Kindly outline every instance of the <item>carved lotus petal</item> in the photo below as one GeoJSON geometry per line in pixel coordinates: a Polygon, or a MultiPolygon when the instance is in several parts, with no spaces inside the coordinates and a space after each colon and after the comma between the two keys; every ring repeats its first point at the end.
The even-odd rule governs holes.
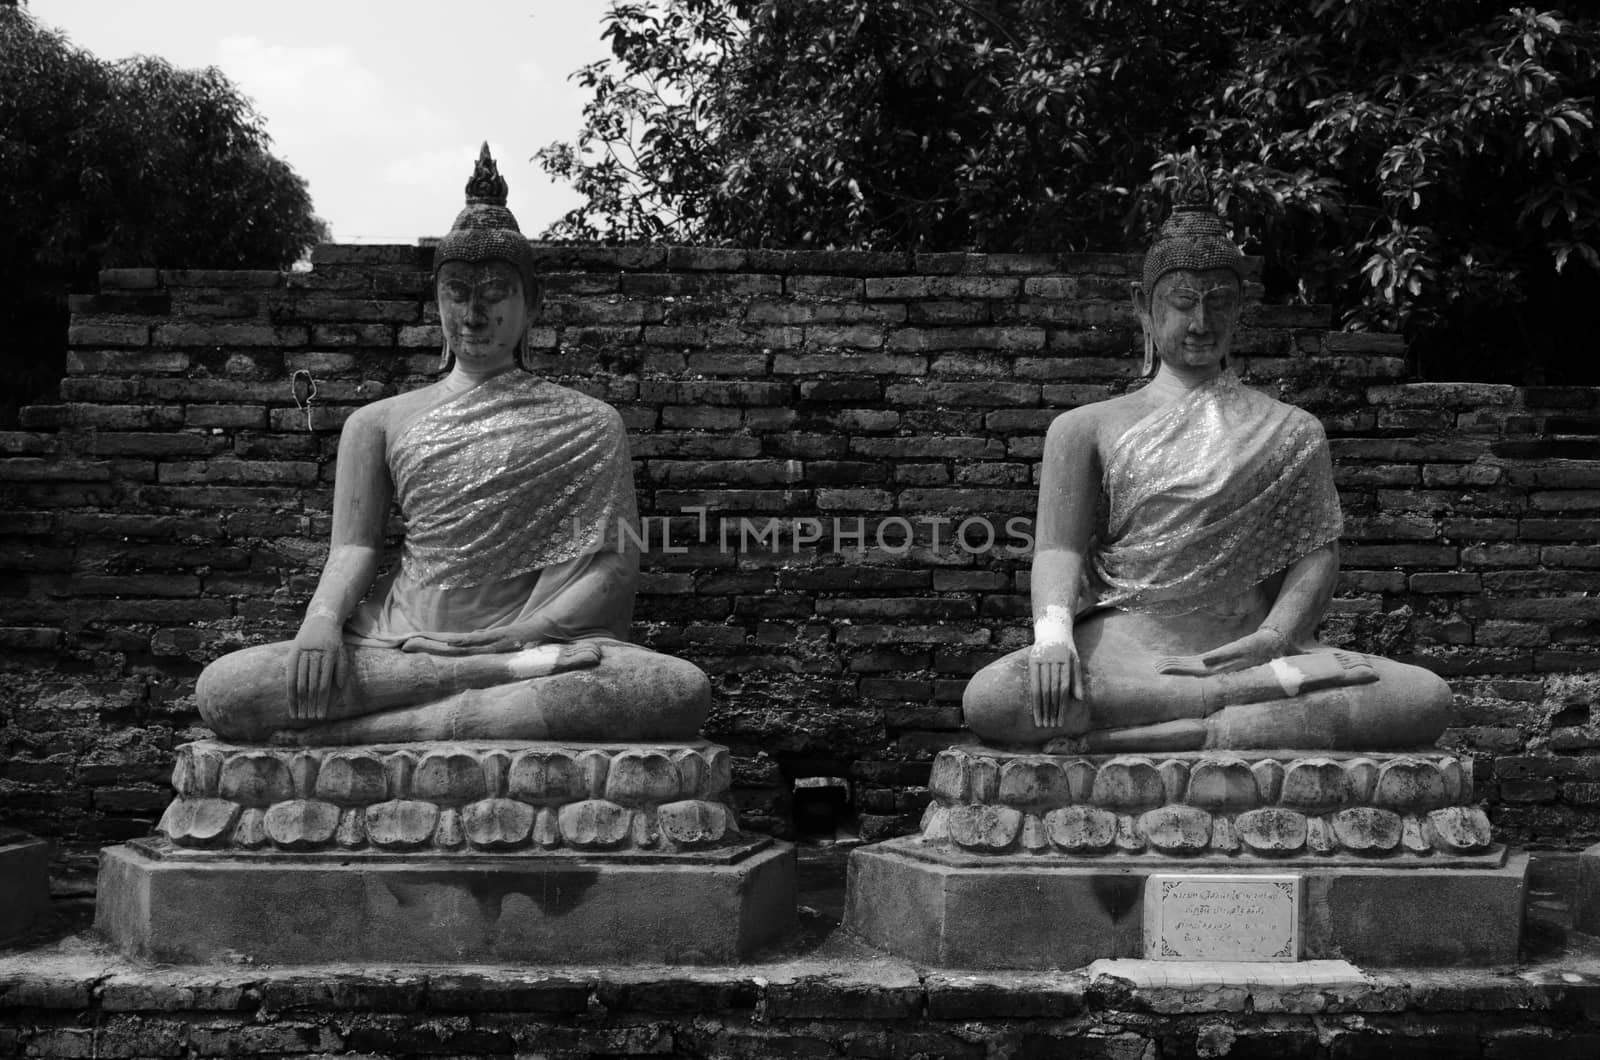
{"type": "Polygon", "coordinates": [[[266,811],[263,823],[268,838],[277,846],[291,850],[315,849],[331,843],[339,824],[340,814],[338,806],[318,800],[296,799],[274,805],[266,811]]]}
{"type": "Polygon", "coordinates": [[[293,780],[285,763],[279,754],[267,751],[233,753],[222,765],[218,787],[220,796],[248,806],[263,806],[293,798],[293,780]]]}
{"type": "Polygon", "coordinates": [[[656,814],[642,810],[632,812],[631,820],[630,839],[633,847],[642,850],[656,848],[661,842],[661,831],[658,825],[656,814]]]}
{"type": "Polygon", "coordinates": [[[335,835],[335,843],[350,850],[365,845],[367,838],[365,823],[366,817],[363,807],[345,807],[341,813],[339,825],[335,835]]]}
{"type": "Polygon", "coordinates": [[[949,817],[951,810],[937,802],[930,802],[921,822],[920,831],[923,841],[932,844],[944,843],[950,840],[949,825],[949,817]]]}
{"type": "Polygon", "coordinates": [[[1305,814],[1280,807],[1265,807],[1240,814],[1234,822],[1234,829],[1241,843],[1254,853],[1268,856],[1294,854],[1304,848],[1308,839],[1308,822],[1305,814]]]}
{"type": "Polygon", "coordinates": [[[682,794],[687,798],[698,798],[703,791],[706,769],[706,761],[697,750],[686,749],[671,753],[669,757],[679,774],[682,794]]]}
{"type": "Polygon", "coordinates": [[[556,804],[580,800],[588,794],[587,780],[575,759],[570,754],[560,751],[526,751],[513,758],[508,775],[508,790],[513,797],[535,804],[556,804]]]}
{"type": "Polygon", "coordinates": [[[312,796],[319,769],[319,759],[314,755],[304,750],[290,755],[287,760],[287,764],[294,790],[294,797],[298,799],[307,799],[312,796]]]}
{"type": "Polygon", "coordinates": [[[219,751],[196,744],[186,744],[179,748],[174,765],[172,784],[176,794],[188,796],[212,796],[217,795],[223,757],[219,751]]]}
{"type": "Polygon", "coordinates": [[[1331,825],[1326,817],[1316,816],[1307,819],[1307,847],[1315,854],[1332,854],[1338,851],[1338,842],[1331,825]]]}
{"type": "Polygon", "coordinates": [[[1044,819],[1050,841],[1057,848],[1070,853],[1093,853],[1109,849],[1115,841],[1118,817],[1112,812],[1092,806],[1075,805],[1050,812],[1044,819]]]}
{"type": "Polygon", "coordinates": [[[949,829],[951,840],[962,848],[984,852],[999,852],[1010,848],[1019,836],[1023,813],[1010,807],[995,805],[963,805],[950,808],[949,829]]]}
{"type": "Polygon", "coordinates": [[[1439,761],[1438,766],[1445,785],[1445,793],[1449,804],[1458,804],[1463,801],[1464,779],[1468,771],[1459,760],[1450,756],[1439,761]]]}
{"type": "Polygon", "coordinates": [[[1069,783],[1059,764],[1053,759],[1041,756],[1008,760],[1001,768],[998,789],[1000,801],[1019,808],[1054,808],[1068,804],[1071,796],[1069,783]]]}
{"type": "Polygon", "coordinates": [[[1212,831],[1212,814],[1193,806],[1167,805],[1147,812],[1139,818],[1139,829],[1148,845],[1165,854],[1193,854],[1203,850],[1210,844],[1212,831]]]}
{"type": "Polygon", "coordinates": [[[567,844],[579,849],[602,849],[621,846],[630,834],[632,814],[627,808],[606,800],[592,799],[564,805],[558,811],[559,831],[567,844]]]}
{"type": "Polygon", "coordinates": [[[968,756],[967,771],[972,801],[979,803],[991,803],[996,801],[998,796],[999,765],[994,758],[983,756],[968,756]]]}
{"type": "Polygon", "coordinates": [[[408,751],[400,751],[384,755],[383,763],[388,784],[388,792],[391,798],[400,799],[409,797],[411,793],[411,782],[416,768],[416,755],[408,751]]]}
{"type": "Polygon", "coordinates": [[[1093,787],[1098,771],[1093,763],[1083,758],[1073,758],[1063,763],[1063,771],[1067,777],[1070,787],[1072,802],[1077,803],[1084,803],[1089,801],[1092,794],[1093,787]]]}
{"type": "Polygon", "coordinates": [[[1243,758],[1229,755],[1204,758],[1195,764],[1190,773],[1186,801],[1192,806],[1216,812],[1231,812],[1260,806],[1257,779],[1249,764],[1243,758]]]}
{"type": "Polygon", "coordinates": [[[179,797],[169,804],[156,830],[180,846],[205,847],[220,845],[234,826],[242,808],[238,804],[228,800],[202,797],[191,798],[179,797]]]}
{"type": "Polygon", "coordinates": [[[957,803],[967,800],[968,790],[965,756],[958,752],[944,751],[936,756],[930,772],[929,789],[933,797],[948,803],[957,803]]]}
{"type": "Polygon", "coordinates": [[[611,756],[608,752],[597,749],[591,749],[578,754],[575,758],[579,775],[585,779],[587,796],[594,799],[604,798],[612,761],[611,756]]]}
{"type": "Polygon", "coordinates": [[[732,758],[727,748],[719,746],[698,751],[705,764],[703,775],[699,782],[698,795],[709,800],[718,798],[730,789],[732,780],[732,758]]]}
{"type": "Polygon", "coordinates": [[[1465,806],[1447,806],[1430,812],[1423,822],[1423,834],[1434,849],[1445,853],[1462,855],[1479,853],[1487,850],[1493,845],[1489,820],[1480,808],[1465,806]]]}
{"type": "Polygon", "coordinates": [[[1185,800],[1191,773],[1190,765],[1182,760],[1170,759],[1161,763],[1158,770],[1164,785],[1166,803],[1181,803],[1185,800]]]}
{"type": "Polygon", "coordinates": [[[1146,842],[1134,814],[1118,814],[1114,843],[1119,850],[1129,853],[1140,853],[1146,848],[1146,842]]]}
{"type": "Polygon", "coordinates": [[[1372,801],[1377,805],[1407,814],[1421,814],[1449,803],[1446,783],[1441,771],[1435,764],[1421,759],[1406,757],[1386,762],[1379,772],[1372,801]]]}
{"type": "Polygon", "coordinates": [[[440,810],[438,823],[435,829],[433,838],[435,846],[449,851],[459,848],[465,844],[465,834],[460,811],[453,807],[445,807],[440,810]]]}
{"type": "Polygon", "coordinates": [[[1259,759],[1251,767],[1255,776],[1259,800],[1257,806],[1270,805],[1278,801],[1285,772],[1283,764],[1275,759],[1259,759]]]}
{"type": "Polygon", "coordinates": [[[1370,758],[1360,757],[1344,761],[1347,777],[1351,789],[1353,803],[1360,804],[1371,802],[1379,766],[1370,758]]]}
{"type": "Polygon", "coordinates": [[[1021,833],[1021,846],[1032,854],[1048,850],[1049,844],[1048,831],[1041,816],[1034,813],[1027,813],[1024,817],[1021,833]]]}
{"type": "Polygon", "coordinates": [[[325,756],[318,774],[314,793],[320,799],[346,805],[365,805],[386,800],[388,793],[388,776],[381,759],[369,753],[356,751],[338,751],[325,756]]]}
{"type": "Polygon", "coordinates": [[[490,798],[467,804],[461,811],[462,828],[467,842],[475,848],[490,850],[509,849],[523,845],[530,837],[535,817],[535,809],[526,803],[504,798],[490,798]]]}
{"type": "Polygon", "coordinates": [[[611,763],[606,785],[606,799],[620,804],[634,806],[652,805],[676,799],[681,793],[682,783],[678,770],[670,758],[659,752],[629,750],[617,755],[611,763]]]}
{"type": "Polygon", "coordinates": [[[657,824],[665,838],[679,847],[692,848],[713,845],[723,840],[730,830],[730,816],[726,808],[717,802],[691,799],[663,804],[657,812],[657,824]]]}
{"type": "Polygon", "coordinates": [[[1165,787],[1158,771],[1150,759],[1138,756],[1119,756],[1101,765],[1095,778],[1090,800],[1094,805],[1131,812],[1146,810],[1162,804],[1165,800],[1165,787]]]}
{"type": "Polygon", "coordinates": [[[487,794],[491,798],[505,798],[507,794],[507,784],[510,762],[510,754],[500,750],[492,750],[481,754],[480,763],[484,773],[487,794]]]}
{"type": "Polygon", "coordinates": [[[1214,852],[1226,854],[1236,853],[1240,847],[1240,842],[1235,827],[1227,816],[1214,816],[1212,822],[1212,836],[1210,848],[1214,852]]]}
{"type": "Polygon", "coordinates": [[[1370,807],[1353,807],[1338,812],[1331,817],[1331,825],[1335,838],[1342,849],[1359,854],[1377,854],[1388,853],[1397,847],[1401,839],[1402,823],[1399,815],[1387,810],[1370,807]]]}
{"type": "Polygon", "coordinates": [[[558,815],[554,808],[547,806],[538,809],[533,826],[531,838],[535,844],[544,849],[553,849],[561,845],[561,838],[558,815]]]}
{"type": "Polygon", "coordinates": [[[1423,836],[1423,823],[1420,817],[1405,814],[1402,818],[1402,829],[1401,844],[1406,851],[1418,855],[1425,855],[1433,853],[1429,840],[1423,836]]]}
{"type": "Polygon", "coordinates": [[[463,802],[481,799],[487,795],[487,784],[482,765],[476,756],[461,750],[431,750],[423,754],[412,777],[411,792],[415,798],[446,802],[463,802]]]}
{"type": "Polygon", "coordinates": [[[1279,799],[1282,805],[1310,813],[1328,812],[1350,804],[1352,797],[1351,787],[1345,768],[1341,763],[1328,758],[1308,758],[1291,763],[1285,774],[1279,799]]]}
{"type": "Polygon", "coordinates": [[[435,804],[418,800],[397,799],[376,804],[367,808],[365,821],[368,838],[375,846],[385,849],[407,849],[425,844],[431,839],[439,819],[439,809],[435,804]]]}
{"type": "Polygon", "coordinates": [[[192,743],[179,746],[175,751],[171,784],[175,792],[180,795],[198,795],[205,794],[197,781],[194,772],[194,751],[192,743]]]}
{"type": "Polygon", "coordinates": [[[251,806],[243,809],[238,817],[230,838],[230,844],[247,849],[254,849],[264,846],[268,840],[264,826],[265,811],[261,807],[251,806]]]}

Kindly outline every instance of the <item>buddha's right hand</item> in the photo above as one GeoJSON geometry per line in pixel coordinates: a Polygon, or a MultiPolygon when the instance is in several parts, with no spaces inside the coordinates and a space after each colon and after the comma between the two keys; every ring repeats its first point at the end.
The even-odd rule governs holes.
{"type": "Polygon", "coordinates": [[[307,616],[291,646],[286,662],[291,717],[297,720],[314,721],[327,719],[333,688],[343,686],[350,666],[347,650],[342,639],[342,625],[337,619],[322,615],[307,616]]]}
{"type": "Polygon", "coordinates": [[[1081,663],[1071,636],[1066,639],[1035,643],[1030,650],[1028,659],[1030,695],[1033,721],[1038,728],[1061,728],[1074,705],[1068,700],[1081,700],[1083,696],[1083,677],[1081,663]]]}

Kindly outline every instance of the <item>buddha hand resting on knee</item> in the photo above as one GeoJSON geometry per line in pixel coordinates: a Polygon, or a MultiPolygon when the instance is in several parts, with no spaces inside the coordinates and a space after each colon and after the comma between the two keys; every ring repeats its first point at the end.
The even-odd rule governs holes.
{"type": "Polygon", "coordinates": [[[522,365],[530,322],[543,289],[530,248],[505,205],[507,189],[485,147],[468,188],[467,205],[436,250],[436,289],[444,341],[440,382],[359,408],[342,429],[337,463],[331,549],[304,621],[294,640],[236,651],[207,667],[197,683],[197,703],[206,722],[224,738],[334,744],[450,739],[654,740],[694,738],[709,706],[709,682],[693,664],[627,644],[639,565],[636,537],[618,530],[637,518],[626,436],[616,410],[586,395],[540,380],[522,365]],[[405,524],[403,551],[395,571],[378,578],[385,525],[397,501],[405,524]]]}
{"type": "Polygon", "coordinates": [[[963,701],[967,725],[986,741],[1011,746],[1114,752],[1215,748],[1380,750],[1429,746],[1446,727],[1451,699],[1445,682],[1422,668],[1320,645],[1314,635],[1336,581],[1341,520],[1325,436],[1314,416],[1242,386],[1224,366],[1242,303],[1243,256],[1232,244],[1202,187],[1194,200],[1178,204],[1146,258],[1142,283],[1132,285],[1135,308],[1146,338],[1147,372],[1160,361],[1151,383],[1125,396],[1070,410],[1054,420],[1045,439],[1031,580],[1035,643],[986,667],[970,682],[963,701]]]}

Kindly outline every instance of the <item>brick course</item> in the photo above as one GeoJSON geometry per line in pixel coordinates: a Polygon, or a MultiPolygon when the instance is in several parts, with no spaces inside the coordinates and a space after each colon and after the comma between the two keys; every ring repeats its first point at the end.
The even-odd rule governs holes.
{"type": "MultiPolygon", "coordinates": [[[[1027,641],[1026,552],[1041,439],[1055,413],[1125,391],[1137,375],[1139,336],[1124,293],[1138,260],[1124,255],[935,255],[535,246],[551,282],[533,348],[539,371],[614,403],[629,426],[648,547],[635,636],[705,667],[717,686],[709,735],[734,747],[739,800],[755,828],[788,829],[788,782],[811,773],[850,779],[863,833],[873,839],[911,828],[921,812],[930,754],[956,738],[960,686],[979,665],[1027,641]]],[[[20,430],[0,434],[0,817],[46,836],[101,842],[143,832],[160,806],[172,745],[198,733],[191,684],[204,663],[231,648],[292,635],[326,549],[336,431],[354,407],[428,381],[439,339],[427,248],[323,246],[309,272],[109,270],[95,294],[74,296],[69,369],[58,404],[23,409],[20,430]],[[310,417],[295,404],[293,374],[304,371],[317,383],[310,417]]],[[[1600,390],[1405,382],[1404,350],[1394,336],[1329,333],[1325,308],[1250,306],[1240,340],[1249,381],[1321,415],[1331,437],[1348,524],[1340,589],[1325,630],[1328,640],[1433,666],[1457,691],[1457,720],[1445,743],[1475,755],[1478,782],[1506,839],[1575,849],[1600,838],[1600,719],[1592,717],[1600,661],[1600,390]]]]}
{"type": "Polygon", "coordinates": [[[730,969],[603,969],[483,967],[464,972],[433,969],[138,968],[105,954],[0,959],[0,1053],[29,1057],[131,1057],[534,1056],[560,1060],[629,1056],[749,1058],[918,1057],[934,1060],[980,1060],[987,1057],[1084,1057],[1108,1060],[1237,1056],[1339,1060],[1356,1057],[1591,1058],[1600,1047],[1592,963],[1531,965],[1519,975],[1502,972],[1305,970],[1251,983],[1234,972],[1211,983],[1133,981],[1112,962],[1081,970],[1037,974],[930,972],[853,951],[843,959],[803,957],[730,969]]]}

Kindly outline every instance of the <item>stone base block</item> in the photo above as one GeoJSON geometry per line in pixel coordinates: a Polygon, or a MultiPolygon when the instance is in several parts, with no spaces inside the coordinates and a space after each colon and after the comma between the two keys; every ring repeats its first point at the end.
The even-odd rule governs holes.
{"type": "Polygon", "coordinates": [[[51,914],[48,871],[50,848],[47,842],[14,830],[0,830],[0,942],[24,936],[47,922],[51,914]]]}
{"type": "Polygon", "coordinates": [[[1594,935],[1600,935],[1600,844],[1595,844],[1582,851],[1579,856],[1577,884],[1573,904],[1573,925],[1577,930],[1594,935]]]}
{"type": "Polygon", "coordinates": [[[1301,860],[1292,865],[1220,859],[1213,865],[1190,859],[1135,857],[1041,861],[1027,856],[960,859],[913,836],[857,849],[850,859],[846,924],[870,943],[909,960],[944,967],[1030,969],[1077,968],[1098,959],[1141,957],[1144,883],[1152,873],[1242,872],[1298,873],[1304,882],[1303,959],[1343,959],[1370,966],[1491,965],[1517,962],[1521,939],[1528,856],[1519,852],[1443,868],[1375,861],[1369,866],[1301,860]]]}
{"type": "Polygon", "coordinates": [[[101,857],[96,927],[129,954],[158,961],[193,962],[248,960],[287,963],[349,962],[731,963],[783,938],[797,926],[793,849],[766,839],[695,856],[600,855],[447,857],[423,853],[386,857],[186,851],[160,839],[106,848],[101,857]]]}

